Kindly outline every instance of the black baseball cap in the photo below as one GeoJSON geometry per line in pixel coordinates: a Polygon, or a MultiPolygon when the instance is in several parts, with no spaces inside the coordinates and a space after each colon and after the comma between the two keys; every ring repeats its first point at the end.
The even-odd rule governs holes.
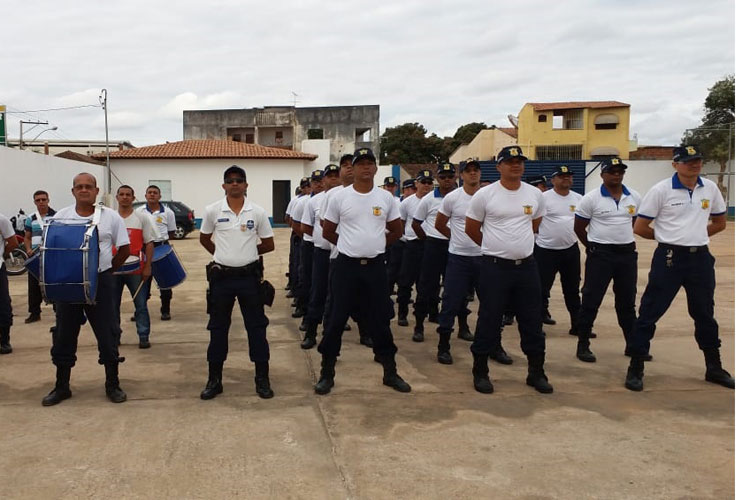
{"type": "Polygon", "coordinates": [[[535,176],[531,176],[527,178],[526,182],[531,185],[535,186],[539,184],[547,184],[547,178],[543,175],[537,175],[535,176]]]}
{"type": "Polygon", "coordinates": [[[522,149],[518,146],[505,146],[498,154],[497,159],[497,163],[508,160],[514,158],[519,158],[522,160],[527,160],[528,158],[523,155],[522,149]]]}
{"type": "Polygon", "coordinates": [[[353,156],[352,164],[354,165],[358,161],[366,158],[370,159],[374,162],[378,161],[377,160],[373,152],[370,148],[361,148],[356,150],[353,156]]]}
{"type": "Polygon", "coordinates": [[[387,176],[384,180],[384,185],[388,186],[389,185],[398,185],[398,183],[395,177],[391,176],[387,176]]]}
{"type": "Polygon", "coordinates": [[[439,164],[437,169],[437,173],[438,177],[441,174],[446,174],[455,175],[456,171],[455,166],[449,162],[444,162],[439,164]]]}
{"type": "Polygon", "coordinates": [[[418,181],[427,180],[433,181],[434,180],[433,175],[431,171],[427,169],[423,169],[425,170],[420,170],[418,174],[417,175],[417,179],[418,181]]]}
{"type": "Polygon", "coordinates": [[[604,173],[611,171],[609,170],[620,168],[624,170],[628,168],[626,164],[623,163],[621,159],[617,157],[612,157],[614,158],[609,158],[602,160],[601,165],[601,172],[604,173]]]}
{"type": "Polygon", "coordinates": [[[465,162],[460,164],[460,171],[462,172],[471,166],[475,167],[481,171],[481,167],[480,163],[476,160],[470,159],[465,162]]]}
{"type": "Polygon", "coordinates": [[[555,168],[555,169],[550,177],[554,177],[560,175],[573,175],[573,172],[571,168],[565,165],[560,165],[555,168]]]}
{"type": "Polygon", "coordinates": [[[340,159],[339,165],[341,166],[342,165],[346,162],[350,162],[352,161],[354,156],[351,154],[344,154],[340,159]]]}
{"type": "Polygon", "coordinates": [[[327,165],[324,170],[324,176],[326,176],[330,173],[334,172],[338,172],[341,170],[340,169],[339,165],[333,164],[334,163],[327,165]]]}
{"type": "Polygon", "coordinates": [[[300,187],[305,187],[310,186],[310,181],[308,177],[303,177],[300,181],[300,187]]]}
{"type": "Polygon", "coordinates": [[[244,180],[246,180],[246,175],[245,170],[240,167],[236,165],[232,165],[225,170],[223,176],[224,180],[228,179],[230,175],[236,175],[240,177],[244,180]]]}
{"type": "Polygon", "coordinates": [[[402,189],[411,188],[415,188],[415,179],[411,178],[404,181],[403,181],[402,185],[402,189]]]}
{"type": "Polygon", "coordinates": [[[319,181],[323,179],[324,175],[324,174],[323,170],[314,170],[311,174],[310,179],[313,181],[319,181]]]}
{"type": "Polygon", "coordinates": [[[673,149],[673,161],[679,163],[687,162],[692,160],[701,159],[703,158],[702,154],[693,146],[680,146],[673,149]]]}

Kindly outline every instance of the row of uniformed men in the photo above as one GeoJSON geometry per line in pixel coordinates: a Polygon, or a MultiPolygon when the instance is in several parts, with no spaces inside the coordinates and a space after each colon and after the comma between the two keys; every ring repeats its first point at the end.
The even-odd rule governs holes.
{"type": "MultiPolygon", "coordinates": [[[[577,229],[582,229],[589,260],[597,254],[613,273],[618,264],[616,258],[633,250],[633,242],[597,242],[597,224],[606,235],[609,219],[627,221],[628,231],[636,214],[635,233],[659,240],[638,320],[628,333],[625,320],[620,320],[632,358],[625,382],[630,390],[642,390],[643,365],[656,324],[681,286],[686,288],[690,313],[696,324],[696,338],[706,358],[706,380],[733,388],[734,380],[720,365],[718,327],[713,317],[714,263],[707,247],[708,237],[726,227],[725,204],[715,184],[701,177],[702,158],[692,147],[675,149],[675,175],[653,187],[642,202],[621,183],[625,167],[617,158],[603,163],[603,187],[586,195],[577,206],[577,229]]],[[[328,307],[322,340],[317,348],[322,355],[321,372],[314,391],[323,395],[332,389],[342,336],[348,317],[355,316],[372,340],[376,360],[384,366],[383,383],[405,393],[412,389],[397,373],[395,355],[397,349],[388,323],[393,315],[384,255],[387,246],[402,237],[403,225],[396,198],[373,183],[377,167],[373,152],[364,148],[342,162],[339,178],[352,184],[329,189],[313,222],[337,256],[330,262],[326,280],[328,307]]],[[[474,388],[481,393],[493,392],[487,362],[503,320],[503,312],[513,297],[523,296],[526,301],[513,300],[521,337],[521,346],[529,361],[527,383],[545,394],[553,391],[544,371],[545,339],[541,328],[542,296],[534,250],[534,234],[548,208],[541,191],[521,182],[525,157],[515,145],[501,150],[497,165],[502,180],[474,192],[466,210],[464,233],[481,249],[481,256],[473,256],[479,269],[477,287],[480,304],[476,336],[472,345],[474,388]]],[[[256,391],[262,398],[273,397],[268,374],[269,352],[265,332],[268,321],[263,311],[260,255],[273,250],[273,234],[264,210],[244,197],[248,186],[244,170],[233,165],[223,174],[226,197],[207,207],[200,242],[214,256],[209,268],[209,379],[200,398],[209,399],[222,392],[221,371],[227,352],[227,337],[234,299],[239,301],[250,345],[250,356],[256,367],[256,391]]],[[[118,352],[109,309],[114,301],[100,299],[94,307],[60,304],[59,327],[53,341],[53,360],[58,368],[58,380],[44,404],[54,404],[70,396],[69,379],[83,309],[99,343],[100,361],[107,369],[107,394],[115,403],[126,400],[117,379],[118,352]]],[[[111,268],[120,266],[129,253],[129,243],[122,237],[123,221],[104,208],[100,228],[101,246],[119,248],[113,259],[108,251],[100,252],[100,294],[112,289],[111,268]]],[[[82,174],[73,179],[76,204],[61,211],[61,220],[89,220],[98,189],[92,175],[82,174]]],[[[578,318],[579,355],[582,343],[587,348],[591,332],[578,318]]],[[[468,292],[459,294],[455,302],[463,303],[468,292]]]]}
{"type": "MultiPolygon", "coordinates": [[[[596,362],[590,343],[594,321],[609,283],[613,282],[617,318],[626,342],[625,354],[632,357],[626,385],[635,391],[642,387],[643,361],[652,359],[647,349],[658,319],[663,314],[680,286],[685,286],[696,325],[696,338],[706,357],[706,379],[732,388],[735,382],[720,365],[718,330],[713,315],[713,272],[706,238],[724,228],[726,206],[715,184],[699,176],[703,158],[691,146],[674,150],[675,175],[651,189],[640,212],[641,196],[622,183],[626,165],[616,157],[601,164],[602,187],[583,196],[571,191],[572,171],[562,165],[552,174],[553,189],[543,194],[546,179],[528,180],[541,189],[537,190],[522,182],[524,157],[519,147],[506,147],[497,158],[502,180],[480,191],[480,165],[472,160],[461,166],[462,188],[455,189],[455,168],[450,163],[437,166],[438,186],[433,189],[433,174],[427,170],[405,183],[399,215],[407,230],[384,254],[401,266],[388,265],[389,288],[398,280],[398,323],[406,327],[412,285],[417,282],[413,341],[424,341],[424,318],[434,315],[439,328],[438,362],[451,365],[450,338],[456,317],[459,323],[459,337],[473,341],[475,389],[491,393],[486,358],[512,364],[500,341],[504,311],[511,310],[518,318],[522,349],[529,359],[529,384],[544,393],[553,391],[543,370],[545,343],[541,323],[555,324],[548,312],[549,291],[558,272],[571,322],[570,334],[578,336],[577,356],[581,361],[596,362]],[[648,287],[642,303],[640,329],[636,329],[635,305],[637,268],[633,223],[637,221],[635,233],[648,238],[656,237],[647,222],[656,219],[657,254],[668,252],[670,269],[676,252],[682,265],[696,266],[697,281],[672,272],[648,287]],[[466,323],[467,302],[476,288],[481,302],[475,339],[466,323]],[[580,257],[577,239],[583,243],[587,253],[583,298],[579,297],[580,257]],[[673,199],[665,207],[657,195],[667,186],[673,199]],[[444,289],[440,313],[436,315],[441,278],[444,289]],[[666,292],[656,287],[666,281],[672,284],[666,292]],[[403,258],[394,258],[395,250],[403,251],[403,258]],[[695,189],[701,201],[692,203],[695,189]],[[691,221],[686,227],[674,219],[691,221]]],[[[291,201],[288,212],[293,226],[292,249],[298,239],[301,247],[299,263],[290,260],[290,296],[296,296],[295,316],[305,316],[301,328],[307,332],[301,347],[308,349],[316,345],[317,327],[322,320],[327,333],[325,305],[340,294],[327,277],[331,244],[324,236],[327,192],[340,184],[339,168],[349,168],[346,156],[341,163],[313,173],[309,196],[303,193],[291,201]]],[[[370,324],[365,320],[366,304],[357,301],[349,312],[359,326],[361,343],[371,345],[370,324]]],[[[386,178],[386,186],[395,185],[394,178],[386,178]]],[[[661,270],[656,259],[651,273],[661,270]]],[[[346,174],[344,184],[353,182],[346,174]]]]}

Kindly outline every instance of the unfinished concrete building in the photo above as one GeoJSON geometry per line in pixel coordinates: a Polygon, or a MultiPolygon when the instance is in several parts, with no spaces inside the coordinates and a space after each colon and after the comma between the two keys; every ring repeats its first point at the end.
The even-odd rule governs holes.
{"type": "Polygon", "coordinates": [[[306,107],[281,106],[241,109],[205,110],[183,110],[183,134],[185,140],[196,139],[226,139],[248,143],[302,151],[302,141],[309,139],[323,139],[330,140],[330,161],[337,162],[341,154],[352,153],[356,148],[369,147],[378,155],[379,151],[379,105],[362,105],[356,106],[306,107]]]}

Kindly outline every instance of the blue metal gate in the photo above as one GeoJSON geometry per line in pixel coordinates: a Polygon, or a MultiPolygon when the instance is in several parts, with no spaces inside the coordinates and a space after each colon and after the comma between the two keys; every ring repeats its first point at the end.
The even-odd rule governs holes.
{"type": "MultiPolygon", "coordinates": [[[[526,160],[525,167],[524,180],[532,176],[545,175],[549,180],[552,173],[557,166],[564,165],[568,166],[573,173],[573,183],[572,190],[581,194],[585,194],[585,161],[538,161],[526,160]]],[[[491,182],[499,180],[500,175],[496,167],[496,162],[492,161],[480,162],[482,180],[487,180],[491,182]]]]}

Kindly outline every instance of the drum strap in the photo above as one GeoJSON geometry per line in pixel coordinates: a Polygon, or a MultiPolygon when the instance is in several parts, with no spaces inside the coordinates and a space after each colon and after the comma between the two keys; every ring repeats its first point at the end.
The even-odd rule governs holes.
{"type": "Polygon", "coordinates": [[[93,234],[94,230],[98,225],[100,221],[103,203],[99,202],[95,206],[94,212],[91,224],[88,228],[86,232],[87,239],[90,239],[93,234]]]}

